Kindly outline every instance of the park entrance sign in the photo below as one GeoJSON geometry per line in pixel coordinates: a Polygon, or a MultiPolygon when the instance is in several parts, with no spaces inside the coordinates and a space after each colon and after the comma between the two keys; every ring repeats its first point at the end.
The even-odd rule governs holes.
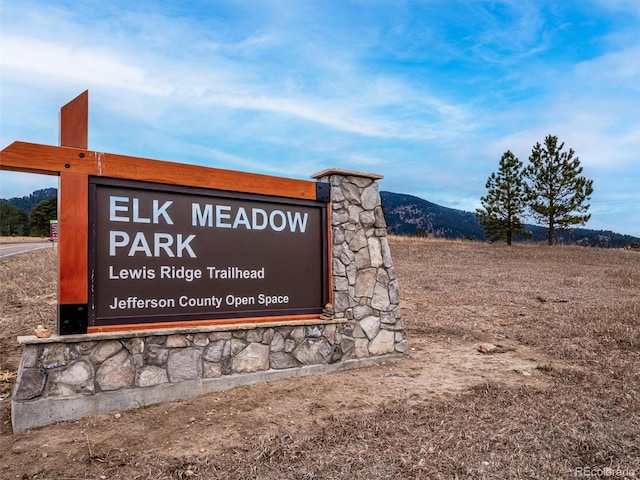
{"type": "Polygon", "coordinates": [[[90,274],[89,327],[124,324],[211,319],[257,318],[295,315],[320,314],[327,301],[326,203],[192,188],[90,178],[89,182],[90,230],[90,274]]]}
{"type": "Polygon", "coordinates": [[[400,291],[393,264],[379,189],[380,175],[333,168],[316,173],[307,181],[90,151],[87,147],[88,95],[86,91],[61,109],[60,147],[14,142],[0,151],[0,169],[59,176],[58,303],[58,332],[44,339],[31,334],[17,337],[24,348],[11,401],[13,432],[96,414],[127,410],[167,401],[181,400],[242,385],[366,366],[405,357],[408,348],[400,304],[400,291]]]}

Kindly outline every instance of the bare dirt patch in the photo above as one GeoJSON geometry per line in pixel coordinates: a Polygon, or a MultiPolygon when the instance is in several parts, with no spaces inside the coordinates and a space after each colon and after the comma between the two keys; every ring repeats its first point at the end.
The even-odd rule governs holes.
{"type": "Polygon", "coordinates": [[[0,349],[0,478],[120,478],[124,479],[247,478],[265,479],[346,478],[570,478],[580,468],[592,468],[605,474],[640,475],[640,256],[637,252],[570,247],[514,246],[391,238],[391,246],[403,296],[403,312],[411,349],[407,359],[374,367],[250,386],[198,398],[53,425],[14,436],[10,430],[9,395],[21,353],[14,336],[29,333],[38,322],[55,329],[55,254],[45,249],[0,261],[0,349]],[[491,353],[479,353],[479,345],[497,346],[491,353]]]}

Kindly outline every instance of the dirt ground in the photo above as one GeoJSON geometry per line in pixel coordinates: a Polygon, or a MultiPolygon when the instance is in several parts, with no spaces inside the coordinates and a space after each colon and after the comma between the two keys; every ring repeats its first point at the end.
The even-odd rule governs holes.
{"type": "Polygon", "coordinates": [[[15,435],[11,433],[10,394],[21,351],[15,340],[16,335],[29,334],[36,323],[55,324],[55,252],[44,250],[9,258],[0,263],[2,284],[0,324],[0,478],[41,479],[262,478],[568,478],[590,473],[619,478],[640,477],[640,273],[640,252],[555,246],[508,246],[391,237],[391,246],[403,299],[402,307],[410,348],[406,359],[372,367],[239,388],[186,401],[174,402],[57,424],[15,435]],[[495,348],[487,354],[478,350],[495,348]]]}

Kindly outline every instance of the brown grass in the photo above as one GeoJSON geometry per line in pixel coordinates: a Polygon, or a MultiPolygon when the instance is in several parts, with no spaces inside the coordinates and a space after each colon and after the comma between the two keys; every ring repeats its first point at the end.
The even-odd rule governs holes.
{"type": "Polygon", "coordinates": [[[20,351],[15,340],[16,336],[33,334],[33,328],[42,323],[54,332],[56,328],[57,294],[57,249],[44,248],[25,254],[16,255],[0,260],[0,347],[3,353],[0,357],[0,371],[16,367],[19,361],[20,351]]]}
{"type": "Polygon", "coordinates": [[[48,241],[48,237],[43,237],[21,236],[0,236],[0,244],[11,243],[22,243],[43,242],[48,241]]]}
{"type": "MultiPolygon", "coordinates": [[[[576,478],[576,469],[588,467],[613,478],[638,478],[640,469],[640,254],[631,251],[525,245],[509,247],[476,243],[391,238],[391,246],[403,295],[403,309],[410,345],[424,346],[424,369],[428,369],[429,347],[489,341],[536,356],[538,383],[506,383],[503,377],[486,378],[458,394],[434,395],[410,388],[409,359],[393,365],[393,369],[366,369],[321,377],[273,383],[269,388],[254,386],[229,394],[229,401],[210,423],[197,421],[199,431],[175,421],[182,413],[199,418],[224,396],[145,409],[138,413],[127,413],[127,423],[115,423],[109,416],[40,429],[23,435],[0,437],[0,477],[45,478],[210,479],[333,479],[576,478]],[[12,466],[27,456],[23,446],[50,443],[64,440],[68,458],[42,459],[39,449],[29,467],[12,466]],[[323,395],[344,398],[330,388],[348,388],[349,379],[368,374],[370,388],[364,397],[355,397],[346,405],[322,401],[323,395]],[[408,390],[394,394],[375,390],[377,375],[404,376],[408,390]],[[259,431],[257,417],[287,401],[310,406],[304,411],[283,411],[270,417],[271,427],[259,431]],[[386,399],[363,407],[362,400],[386,394],[386,399]],[[224,441],[212,442],[224,428],[232,429],[224,441]],[[162,439],[162,446],[150,445],[148,438],[162,439]],[[237,418],[229,423],[221,417],[235,413],[237,418]]],[[[26,288],[15,285],[2,294],[3,349],[10,344],[6,334],[29,333],[27,325],[15,326],[17,311],[50,302],[50,274],[27,264],[45,260],[43,251],[1,262],[0,271],[9,278],[21,271],[37,281],[26,288]]],[[[3,367],[9,376],[18,362],[11,352],[3,367]]]]}

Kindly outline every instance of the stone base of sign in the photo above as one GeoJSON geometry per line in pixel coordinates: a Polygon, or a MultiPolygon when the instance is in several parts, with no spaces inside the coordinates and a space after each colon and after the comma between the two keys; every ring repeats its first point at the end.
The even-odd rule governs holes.
{"type": "MultiPolygon", "coordinates": [[[[310,321],[272,325],[247,324],[167,330],[168,329],[51,337],[43,340],[33,336],[19,337],[19,341],[25,346],[12,399],[12,425],[15,433],[61,421],[78,419],[90,415],[130,409],[162,402],[180,400],[245,385],[291,377],[325,373],[345,369],[370,365],[404,356],[402,344],[391,341],[381,350],[384,339],[370,338],[367,349],[357,349],[348,322],[315,323],[310,321]]],[[[403,333],[389,330],[392,338],[403,333]]]]}

